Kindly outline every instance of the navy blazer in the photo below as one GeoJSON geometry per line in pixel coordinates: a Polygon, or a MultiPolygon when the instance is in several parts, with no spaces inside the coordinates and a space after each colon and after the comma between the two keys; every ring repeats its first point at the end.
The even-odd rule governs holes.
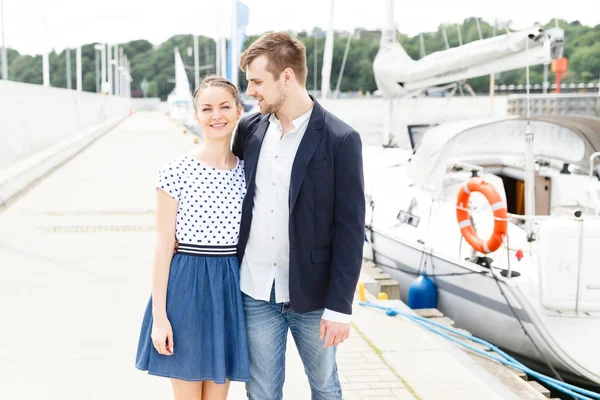
{"type": "MultiPolygon", "coordinates": [[[[290,248],[289,283],[290,305],[297,313],[304,313],[324,308],[347,314],[352,314],[352,302],[361,269],[365,219],[365,204],[361,139],[358,133],[348,125],[327,111],[313,98],[314,106],[306,131],[299,146],[292,168],[289,195],[289,236],[290,248]]],[[[262,143],[269,124],[269,116],[257,113],[241,119],[233,140],[233,153],[245,161],[245,170],[247,193],[243,203],[241,224],[237,256],[241,263],[248,239],[253,215],[256,170],[262,143]]]]}

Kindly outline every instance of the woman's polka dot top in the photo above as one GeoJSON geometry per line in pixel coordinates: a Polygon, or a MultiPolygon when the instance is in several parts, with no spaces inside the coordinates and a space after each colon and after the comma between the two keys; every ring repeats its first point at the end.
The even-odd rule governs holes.
{"type": "Polygon", "coordinates": [[[231,170],[223,170],[209,167],[192,157],[186,155],[170,162],[159,172],[157,186],[179,202],[177,211],[176,230],[177,240],[181,243],[210,246],[216,246],[237,245],[241,218],[242,203],[246,192],[244,169],[244,161],[237,159],[237,166],[231,170]]]}

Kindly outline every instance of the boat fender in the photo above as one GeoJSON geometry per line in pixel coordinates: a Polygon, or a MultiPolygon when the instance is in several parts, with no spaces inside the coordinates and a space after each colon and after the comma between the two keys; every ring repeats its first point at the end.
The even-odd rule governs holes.
{"type": "Polygon", "coordinates": [[[412,282],[409,289],[408,298],[408,306],[412,309],[437,308],[437,287],[434,281],[426,276],[425,272],[424,272],[412,282]]]}

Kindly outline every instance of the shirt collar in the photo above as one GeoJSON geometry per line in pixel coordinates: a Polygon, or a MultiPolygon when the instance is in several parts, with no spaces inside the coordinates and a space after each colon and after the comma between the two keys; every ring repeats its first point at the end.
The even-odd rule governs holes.
{"type": "MultiPolygon", "coordinates": [[[[312,107],[311,109],[304,114],[293,120],[292,123],[293,129],[297,129],[308,120],[310,119],[313,109],[312,107]]],[[[269,122],[281,125],[280,121],[279,121],[275,115],[275,113],[271,113],[269,118],[269,122]]]]}

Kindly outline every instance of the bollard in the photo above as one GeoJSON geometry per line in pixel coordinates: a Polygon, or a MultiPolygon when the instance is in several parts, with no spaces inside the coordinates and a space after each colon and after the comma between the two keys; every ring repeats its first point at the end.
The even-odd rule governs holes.
{"type": "Polygon", "coordinates": [[[194,143],[198,143],[199,141],[198,137],[196,135],[193,140],[194,143]]]}
{"type": "Polygon", "coordinates": [[[378,299],[381,300],[388,300],[388,296],[387,293],[383,292],[381,292],[380,294],[379,292],[378,299]]]}
{"type": "Polygon", "coordinates": [[[187,134],[187,129],[184,128],[183,131],[184,134],[187,134]]]}
{"type": "Polygon", "coordinates": [[[359,292],[359,298],[361,302],[365,302],[366,301],[365,292],[365,287],[363,282],[359,282],[358,284],[359,292]]]}

